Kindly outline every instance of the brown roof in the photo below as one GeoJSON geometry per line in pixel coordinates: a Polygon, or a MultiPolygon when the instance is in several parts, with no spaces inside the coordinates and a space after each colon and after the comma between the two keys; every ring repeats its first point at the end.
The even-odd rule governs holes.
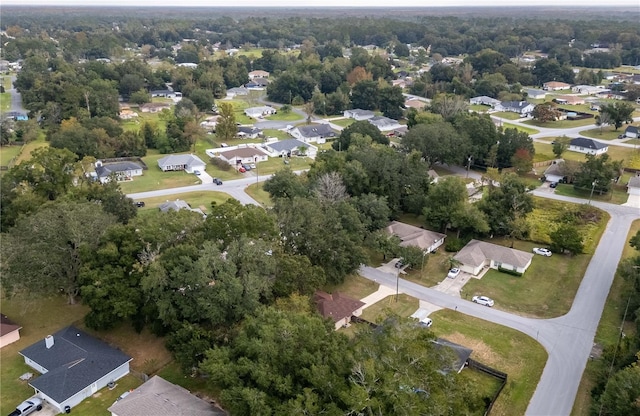
{"type": "Polygon", "coordinates": [[[518,267],[526,267],[530,262],[534,254],[498,245],[477,240],[472,240],[459,252],[453,258],[465,265],[469,265],[473,267],[482,266],[487,259],[506,264],[518,267]]]}
{"type": "Polygon", "coordinates": [[[266,155],[266,153],[256,148],[250,147],[240,148],[218,153],[220,155],[229,160],[230,159],[238,157],[243,158],[248,157],[252,157],[257,155],[262,156],[266,155]]]}
{"type": "Polygon", "coordinates": [[[387,233],[396,235],[400,238],[402,247],[411,246],[416,246],[423,250],[427,250],[436,242],[446,237],[446,235],[417,227],[412,225],[396,221],[393,221],[386,229],[387,233]]]}
{"type": "Polygon", "coordinates": [[[23,328],[12,321],[5,315],[4,314],[0,314],[0,336],[3,336],[10,333],[20,329],[23,328]]]}
{"type": "Polygon", "coordinates": [[[358,309],[365,305],[363,302],[346,296],[338,292],[331,294],[321,291],[317,291],[314,295],[313,299],[316,304],[318,310],[323,317],[330,318],[335,322],[350,316],[358,309]]]}

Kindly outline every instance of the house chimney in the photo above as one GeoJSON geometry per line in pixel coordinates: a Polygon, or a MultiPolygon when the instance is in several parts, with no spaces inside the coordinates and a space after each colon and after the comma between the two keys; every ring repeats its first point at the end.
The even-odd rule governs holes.
{"type": "Polygon", "coordinates": [[[50,349],[54,344],[54,337],[51,335],[47,335],[45,338],[45,344],[47,349],[50,349]]]}

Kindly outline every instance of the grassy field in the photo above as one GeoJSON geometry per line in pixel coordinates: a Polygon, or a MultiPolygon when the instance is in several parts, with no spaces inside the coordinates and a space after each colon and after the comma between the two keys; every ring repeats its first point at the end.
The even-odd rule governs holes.
{"type": "Polygon", "coordinates": [[[471,105],[469,106],[469,110],[481,113],[484,113],[492,109],[490,108],[492,107],[485,105],[475,104],[477,105],[471,105]]]}
{"type": "Polygon", "coordinates": [[[355,120],[350,118],[345,118],[341,119],[330,121],[334,124],[340,126],[344,128],[347,127],[355,122],[355,120]]]}
{"type": "Polygon", "coordinates": [[[602,140],[612,140],[617,139],[620,134],[624,133],[624,129],[620,129],[616,130],[613,126],[603,126],[602,128],[598,127],[598,128],[582,131],[579,133],[583,136],[602,140]]]}
{"type": "Polygon", "coordinates": [[[12,159],[17,157],[20,153],[20,148],[21,150],[22,145],[12,145],[8,146],[4,146],[0,147],[0,166],[7,166],[12,159]]]}
{"type": "Polygon", "coordinates": [[[276,114],[269,116],[265,118],[266,120],[275,121],[298,121],[303,119],[305,117],[303,117],[296,113],[292,111],[288,112],[289,113],[277,112],[276,114]]]}
{"type": "MultiPolygon", "coordinates": [[[[625,294],[632,290],[632,285],[617,274],[608,296],[595,337],[594,342],[602,347],[613,346],[618,341],[621,322],[627,300],[625,294]]],[[[589,360],[583,374],[571,416],[589,416],[592,402],[590,392],[601,376],[601,371],[610,364],[600,360],[589,360]]],[[[640,229],[640,220],[635,220],[632,225],[626,239],[628,242],[640,229]]],[[[622,259],[628,258],[638,254],[628,243],[622,255],[622,259]]],[[[624,331],[627,335],[635,332],[635,324],[628,322],[624,322],[624,331]]]]}
{"type": "Polygon", "coordinates": [[[266,137],[274,137],[279,139],[280,140],[290,139],[291,137],[287,132],[275,129],[264,129],[262,134],[266,137]]]}
{"type": "Polygon", "coordinates": [[[400,294],[397,298],[397,301],[395,295],[389,296],[370,306],[365,309],[364,310],[361,316],[362,319],[379,324],[383,323],[386,318],[391,315],[396,315],[404,317],[408,317],[416,311],[419,307],[419,300],[404,294],[400,294]]]}
{"type": "MultiPolygon", "coordinates": [[[[442,310],[430,315],[434,322],[431,330],[438,336],[473,349],[471,358],[508,374],[508,381],[493,408],[491,415],[496,416],[524,415],[527,406],[534,392],[547,359],[547,354],[541,345],[531,338],[515,330],[494,324],[449,310],[442,310]]],[[[465,369],[463,373],[469,371],[465,369]]]]}
{"type": "MultiPolygon", "coordinates": [[[[590,190],[576,190],[572,184],[558,184],[555,193],[559,195],[585,199],[587,202],[590,198],[594,200],[616,204],[622,204],[627,202],[628,196],[625,185],[620,185],[614,186],[611,192],[601,195],[594,193],[592,197],[590,190]]],[[[625,183],[629,180],[622,182],[620,183],[625,183]]]]}
{"type": "MultiPolygon", "coordinates": [[[[482,294],[495,299],[497,308],[522,315],[547,318],[561,315],[568,312],[594,250],[605,228],[609,218],[606,213],[602,213],[602,218],[599,223],[590,223],[578,227],[584,239],[585,254],[573,256],[555,254],[550,257],[534,256],[531,265],[522,277],[517,277],[491,269],[480,280],[471,278],[460,294],[469,300],[473,295],[482,294]]],[[[531,239],[538,242],[514,240],[513,248],[530,253],[533,247],[545,246],[548,240],[549,225],[555,224],[559,215],[565,210],[577,206],[557,201],[551,201],[536,198],[536,208],[527,219],[531,228],[531,239]]],[[[493,243],[509,246],[513,241],[505,239],[493,239],[493,243]]]]}
{"type": "Polygon", "coordinates": [[[586,118],[588,119],[574,120],[563,120],[546,122],[542,122],[535,120],[527,120],[522,123],[530,125],[537,127],[552,128],[556,129],[569,128],[573,128],[582,126],[591,125],[595,123],[595,118],[586,118]]]}
{"type": "Polygon", "coordinates": [[[252,184],[245,188],[245,192],[264,207],[272,207],[273,203],[268,192],[264,191],[263,187],[263,183],[259,183],[257,184],[252,184]]]}
{"type": "Polygon", "coordinates": [[[342,284],[338,285],[326,285],[323,289],[329,293],[339,292],[356,299],[361,299],[377,291],[380,285],[357,274],[353,274],[347,276],[342,284]]]}
{"type": "Polygon", "coordinates": [[[495,112],[497,113],[492,113],[492,116],[510,120],[517,120],[523,117],[519,114],[512,112],[495,112]]]}
{"type": "MultiPolygon", "coordinates": [[[[640,168],[640,149],[635,149],[626,147],[614,146],[610,146],[607,153],[612,160],[623,160],[623,166],[628,167],[640,168]]],[[[555,159],[552,148],[553,146],[549,143],[534,142],[536,153],[534,158],[534,162],[555,159]]],[[[570,160],[585,161],[585,154],[571,151],[565,151],[562,155],[563,159],[570,160]]],[[[551,141],[555,138],[547,138],[551,141]]]]}
{"type": "MultiPolygon", "coordinates": [[[[165,155],[155,153],[141,158],[149,168],[144,171],[142,176],[134,177],[133,181],[123,182],[119,185],[125,194],[155,190],[172,188],[184,186],[200,184],[200,180],[195,175],[187,173],[183,171],[171,172],[162,172],[159,167],[157,161],[165,155]]],[[[209,171],[211,166],[206,170],[209,171]]]]}
{"type": "Polygon", "coordinates": [[[6,93],[0,93],[0,112],[7,112],[10,110],[11,106],[11,95],[12,94],[4,92],[6,93]]]}
{"type": "Polygon", "coordinates": [[[532,128],[524,127],[506,122],[502,123],[502,125],[504,129],[510,128],[514,128],[520,131],[524,132],[528,134],[536,134],[540,131],[532,128]]]}

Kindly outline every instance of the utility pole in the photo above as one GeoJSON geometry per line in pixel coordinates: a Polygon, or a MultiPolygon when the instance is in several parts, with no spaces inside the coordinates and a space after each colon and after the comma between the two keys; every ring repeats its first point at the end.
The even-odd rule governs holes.
{"type": "Polygon", "coordinates": [[[594,180],[592,183],[592,187],[588,203],[591,204],[591,202],[593,195],[595,187],[597,183],[597,180],[594,180]]]}

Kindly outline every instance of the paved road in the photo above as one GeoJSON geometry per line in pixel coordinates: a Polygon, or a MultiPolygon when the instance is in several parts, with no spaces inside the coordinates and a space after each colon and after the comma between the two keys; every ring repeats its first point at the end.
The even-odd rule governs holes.
{"type": "Polygon", "coordinates": [[[5,91],[11,94],[11,104],[9,112],[17,112],[26,113],[27,111],[22,104],[21,94],[14,88],[14,83],[16,79],[16,75],[11,75],[11,84],[10,88],[5,91]]]}
{"type": "MultiPolygon", "coordinates": [[[[570,414],[584,369],[592,348],[594,337],[609,290],[623,249],[626,243],[626,236],[632,221],[640,217],[640,213],[637,209],[593,201],[593,205],[610,212],[611,218],[584,276],[571,309],[566,315],[546,320],[527,318],[494,309],[483,307],[462,299],[400,279],[399,285],[401,292],[444,308],[455,309],[460,312],[519,330],[540,342],[549,354],[541,379],[527,409],[527,415],[545,416],[570,414]]],[[[396,276],[370,267],[361,267],[360,274],[367,278],[393,288],[396,283],[396,276]]],[[[560,196],[538,191],[533,192],[538,196],[578,203],[585,203],[580,199],[560,196]]]]}

